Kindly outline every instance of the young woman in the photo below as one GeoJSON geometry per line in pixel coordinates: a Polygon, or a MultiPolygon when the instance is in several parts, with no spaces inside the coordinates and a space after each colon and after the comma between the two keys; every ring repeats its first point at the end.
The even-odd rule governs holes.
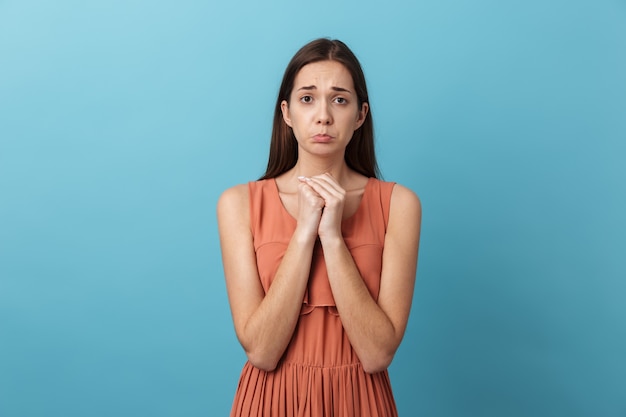
{"type": "Polygon", "coordinates": [[[304,46],[292,59],[285,72],[276,105],[267,171],[260,180],[225,190],[218,203],[218,220],[227,288],[236,334],[247,355],[230,416],[317,417],[396,416],[397,412],[388,376],[387,369],[403,337],[410,309],[415,279],[421,216],[420,202],[412,191],[397,184],[378,180],[373,138],[373,127],[364,75],[357,59],[345,44],[337,40],[319,39],[304,46]]]}

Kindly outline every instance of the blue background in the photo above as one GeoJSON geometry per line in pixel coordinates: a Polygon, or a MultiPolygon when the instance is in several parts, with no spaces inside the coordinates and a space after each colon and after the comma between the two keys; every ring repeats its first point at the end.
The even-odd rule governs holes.
{"type": "Polygon", "coordinates": [[[401,416],[626,416],[626,157],[626,3],[622,0],[496,1],[492,0],[263,2],[109,0],[9,1],[0,1],[0,416],[224,416],[229,411],[244,356],[234,336],[222,272],[214,207],[222,189],[259,177],[266,164],[273,105],[284,67],[298,47],[319,36],[343,39],[361,59],[369,85],[383,177],[407,185],[420,195],[425,211],[414,305],[405,338],[389,371],[401,416]]]}

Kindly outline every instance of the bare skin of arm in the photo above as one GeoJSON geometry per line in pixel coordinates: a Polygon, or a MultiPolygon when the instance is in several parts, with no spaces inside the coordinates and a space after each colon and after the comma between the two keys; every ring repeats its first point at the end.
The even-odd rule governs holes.
{"type": "Polygon", "coordinates": [[[236,334],[250,361],[254,366],[267,371],[273,370],[282,356],[293,334],[299,315],[309,275],[313,250],[324,202],[320,197],[304,184],[300,184],[298,191],[299,208],[297,218],[297,226],[267,294],[265,294],[260,282],[257,268],[250,223],[248,186],[244,185],[237,186],[225,191],[220,198],[217,209],[221,248],[228,295],[236,334]]]}
{"type": "Polygon", "coordinates": [[[331,288],[342,323],[350,341],[366,372],[373,373],[386,369],[391,362],[405,332],[411,304],[415,280],[421,218],[421,205],[416,195],[410,190],[399,185],[395,186],[392,194],[389,221],[384,246],[380,291],[377,302],[373,299],[363,281],[341,234],[341,221],[345,196],[345,192],[329,173],[305,180],[307,184],[324,199],[325,205],[318,231],[322,245],[331,288]]]}

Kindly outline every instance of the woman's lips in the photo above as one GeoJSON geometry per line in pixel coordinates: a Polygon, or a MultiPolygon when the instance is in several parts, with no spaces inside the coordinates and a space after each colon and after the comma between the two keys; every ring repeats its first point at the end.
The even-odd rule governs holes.
{"type": "Polygon", "coordinates": [[[328,142],[332,140],[333,138],[332,136],[325,134],[318,134],[314,136],[313,137],[314,141],[319,142],[328,142]]]}

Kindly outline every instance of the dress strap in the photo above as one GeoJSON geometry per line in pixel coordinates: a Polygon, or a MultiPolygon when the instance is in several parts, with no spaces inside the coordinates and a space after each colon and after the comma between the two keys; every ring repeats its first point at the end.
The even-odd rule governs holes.
{"type": "Polygon", "coordinates": [[[390,209],[391,197],[394,187],[396,183],[394,182],[384,182],[380,181],[380,194],[381,204],[383,212],[383,218],[385,227],[385,231],[386,231],[390,214],[390,209]]]}

